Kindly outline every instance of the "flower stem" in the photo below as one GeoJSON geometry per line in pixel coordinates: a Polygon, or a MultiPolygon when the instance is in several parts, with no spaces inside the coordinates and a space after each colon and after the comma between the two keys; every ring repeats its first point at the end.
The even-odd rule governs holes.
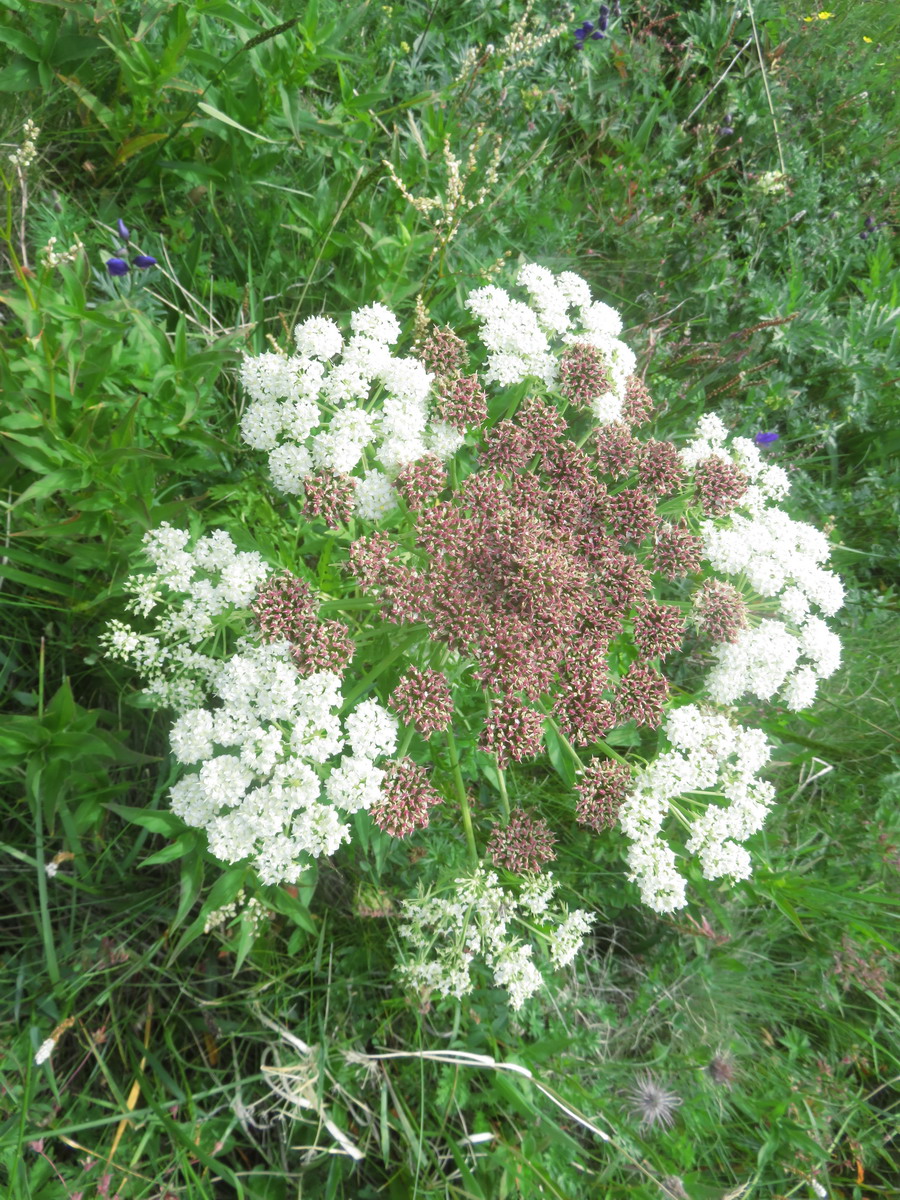
{"type": "Polygon", "coordinates": [[[479,859],[476,846],[470,808],[464,783],[460,769],[458,753],[453,733],[452,727],[448,726],[446,731],[447,745],[456,794],[459,802],[470,863],[473,869],[477,868],[479,859]]]}
{"type": "Polygon", "coordinates": [[[503,811],[505,824],[509,822],[510,814],[510,808],[505,777],[505,770],[498,766],[497,771],[501,804],[503,811]]]}

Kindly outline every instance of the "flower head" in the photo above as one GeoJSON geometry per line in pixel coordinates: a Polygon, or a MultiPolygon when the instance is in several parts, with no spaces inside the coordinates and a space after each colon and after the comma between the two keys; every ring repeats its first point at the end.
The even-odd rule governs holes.
{"type": "Polygon", "coordinates": [[[157,265],[157,259],[148,255],[138,255],[133,260],[133,265],[141,269],[146,269],[151,267],[157,265]]]}
{"type": "Polygon", "coordinates": [[[120,217],[117,221],[117,229],[121,238],[126,242],[128,242],[132,233],[120,217]]]}
{"type": "Polygon", "coordinates": [[[771,444],[779,440],[780,434],[774,431],[764,432],[766,431],[759,431],[754,436],[753,441],[758,446],[771,444]]]}
{"type": "Polygon", "coordinates": [[[539,872],[545,863],[556,858],[556,854],[552,847],[556,839],[546,821],[539,817],[531,816],[520,809],[513,812],[506,827],[496,826],[492,833],[487,846],[487,851],[495,865],[516,873],[539,872]]]}
{"type": "Polygon", "coordinates": [[[618,763],[611,759],[594,759],[583,771],[580,783],[575,786],[580,798],[576,808],[576,818],[580,824],[588,826],[598,832],[615,827],[618,819],[618,812],[632,783],[631,773],[627,765],[618,763]]]}
{"type": "Polygon", "coordinates": [[[114,277],[124,277],[129,271],[129,265],[127,261],[119,257],[111,257],[106,262],[107,272],[114,277]]]}
{"type": "Polygon", "coordinates": [[[424,828],[429,824],[429,808],[441,802],[443,798],[432,786],[424,769],[407,758],[388,763],[382,788],[382,798],[372,806],[371,813],[373,820],[379,828],[395,837],[406,837],[417,828],[424,828]]]}
{"type": "Polygon", "coordinates": [[[639,1120],[640,1126],[649,1128],[658,1125],[668,1128],[674,1124],[674,1112],[682,1103],[682,1099],[676,1094],[665,1089],[652,1074],[648,1072],[639,1077],[629,1092],[632,1116],[639,1120]]]}

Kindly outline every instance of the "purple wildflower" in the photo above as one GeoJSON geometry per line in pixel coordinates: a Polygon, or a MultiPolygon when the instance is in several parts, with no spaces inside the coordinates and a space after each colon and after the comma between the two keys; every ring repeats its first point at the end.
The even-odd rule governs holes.
{"type": "Polygon", "coordinates": [[[117,221],[117,227],[120,237],[126,242],[130,241],[131,232],[125,224],[123,220],[120,217],[117,221]]]}
{"type": "Polygon", "coordinates": [[[600,40],[606,35],[600,30],[595,28],[594,24],[590,21],[586,21],[574,31],[576,51],[582,49],[586,40],[600,40]]]}
{"type": "Polygon", "coordinates": [[[157,261],[154,257],[146,255],[139,255],[134,258],[133,262],[133,266],[143,269],[157,265],[157,261]]]}
{"type": "Polygon", "coordinates": [[[112,276],[117,277],[121,277],[126,275],[130,269],[127,261],[119,257],[111,257],[106,262],[107,271],[112,276]]]}
{"type": "Polygon", "coordinates": [[[759,446],[772,444],[781,438],[778,432],[772,431],[760,431],[755,434],[753,440],[755,444],[759,446]]]}

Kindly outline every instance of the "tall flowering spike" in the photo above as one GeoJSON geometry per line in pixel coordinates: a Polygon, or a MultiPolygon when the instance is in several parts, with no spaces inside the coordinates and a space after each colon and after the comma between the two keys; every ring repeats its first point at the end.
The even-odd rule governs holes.
{"type": "Polygon", "coordinates": [[[634,662],[620,681],[616,694],[616,703],[623,720],[633,719],[640,725],[656,728],[661,724],[664,713],[664,706],[669,692],[667,680],[656,670],[639,662],[634,662]]]}
{"type": "Polygon", "coordinates": [[[444,799],[431,784],[424,769],[409,758],[389,762],[382,786],[382,798],[373,805],[370,811],[375,824],[383,831],[399,838],[409,836],[416,828],[424,828],[429,824],[429,809],[444,799]]]}
{"type": "Polygon", "coordinates": [[[665,657],[681,647],[686,622],[680,609],[672,605],[647,602],[640,609],[634,623],[634,633],[635,641],[641,651],[649,657],[665,657]]]}
{"type": "Polygon", "coordinates": [[[428,455],[404,466],[393,481],[393,485],[412,510],[418,510],[435,502],[447,483],[447,472],[442,462],[435,456],[428,455]]]}
{"type": "Polygon", "coordinates": [[[569,347],[560,357],[558,386],[560,394],[575,408],[589,409],[593,402],[611,390],[612,382],[601,353],[594,346],[580,342],[569,347]]]}
{"type": "Polygon", "coordinates": [[[544,818],[532,816],[519,809],[511,813],[507,827],[496,826],[487,844],[487,852],[494,865],[518,874],[540,872],[543,866],[557,857],[553,848],[556,839],[544,818]]]}
{"type": "Polygon", "coordinates": [[[423,671],[411,666],[401,679],[389,697],[388,703],[406,724],[415,726],[427,740],[433,732],[447,728],[452,720],[454,706],[447,679],[441,672],[428,668],[423,671]]]}
{"type": "Polygon", "coordinates": [[[543,718],[541,714],[529,708],[515,696],[509,695],[494,703],[493,708],[486,721],[481,742],[482,748],[495,755],[498,765],[503,769],[511,761],[520,761],[537,756],[541,751],[543,743],[543,718]]]}
{"type": "Polygon", "coordinates": [[[576,809],[577,821],[599,832],[613,828],[617,823],[619,811],[631,786],[632,776],[628,767],[611,759],[594,759],[584,770],[576,787],[579,797],[576,809]]]}
{"type": "Polygon", "coordinates": [[[451,379],[440,379],[438,383],[438,392],[434,407],[437,418],[460,432],[482,425],[487,418],[487,398],[478,376],[473,374],[451,379]]]}
{"type": "Polygon", "coordinates": [[[731,511],[745,494],[748,484],[747,476],[733,464],[714,455],[697,464],[694,475],[695,484],[703,511],[708,516],[721,516],[731,511]]]}
{"type": "Polygon", "coordinates": [[[649,392],[642,380],[636,375],[632,375],[626,380],[625,394],[622,406],[622,419],[627,425],[636,426],[646,424],[651,418],[655,411],[655,405],[649,392]]]}
{"type": "Polygon", "coordinates": [[[421,359],[432,372],[439,376],[453,377],[463,370],[468,361],[469,355],[465,342],[448,327],[434,329],[417,349],[417,357],[421,359]]]}
{"type": "Polygon", "coordinates": [[[748,615],[746,603],[740,592],[730,584],[715,580],[707,580],[693,596],[694,621],[698,631],[706,635],[715,643],[735,643],[741,631],[748,627],[748,615]]]}
{"type": "Polygon", "coordinates": [[[327,528],[332,529],[347,526],[353,514],[355,490],[351,478],[328,470],[323,470],[307,477],[304,481],[305,502],[304,511],[307,518],[323,517],[327,528]]]}

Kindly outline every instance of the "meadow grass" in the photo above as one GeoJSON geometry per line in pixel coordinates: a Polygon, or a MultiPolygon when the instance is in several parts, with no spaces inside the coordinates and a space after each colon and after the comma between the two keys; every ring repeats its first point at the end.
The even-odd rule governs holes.
{"type": "MultiPolygon", "coordinates": [[[[893,1197],[900,1187],[896,893],[900,854],[897,670],[898,362],[896,12],[874,0],[825,17],[792,3],[623,4],[605,40],[573,49],[574,25],[596,14],[537,3],[232,5],[221,0],[184,4],[48,5],[18,0],[0,14],[2,141],[14,151],[27,116],[41,128],[36,163],[21,172],[7,162],[0,342],[5,528],[2,557],[3,871],[0,1193],[11,1200],[368,1197],[893,1197]],[[323,864],[305,907],[262,888],[271,916],[260,934],[239,916],[205,933],[203,916],[254,885],[249,872],[223,870],[165,808],[174,774],[163,719],[143,706],[129,673],[99,653],[98,632],[124,609],[123,586],[144,532],[162,522],[253,530],[256,546],[285,546],[283,522],[237,432],[239,354],[282,342],[297,318],[382,301],[411,317],[417,295],[440,322],[468,289],[524,260],[578,271],[621,312],[662,409],[657,429],[686,434],[701,411],[716,409],[737,432],[780,431],[772,455],[790,471],[802,516],[827,526],[851,596],[841,624],[846,665],[808,715],[768,717],[780,806],[756,844],[756,875],[730,891],[692,877],[695,898],[686,913],[661,919],[638,907],[613,838],[570,837],[560,851],[573,894],[599,916],[586,953],[517,1015],[487,985],[462,1004],[413,1002],[395,980],[397,906],[412,872],[403,850],[378,864],[353,846],[323,864]],[[119,283],[105,272],[120,217],[161,267],[119,283]],[[39,250],[81,239],[88,268],[41,269],[39,250]],[[58,1030],[50,1065],[34,1066],[35,1051],[58,1030]]],[[[553,808],[556,777],[536,769],[525,786],[553,808]]]]}

